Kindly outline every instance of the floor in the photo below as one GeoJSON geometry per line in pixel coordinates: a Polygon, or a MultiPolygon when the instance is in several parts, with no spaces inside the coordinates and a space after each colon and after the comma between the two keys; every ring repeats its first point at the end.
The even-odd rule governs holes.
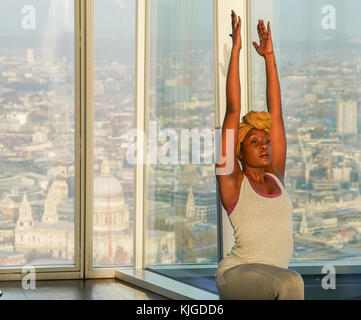
{"type": "MultiPolygon", "coordinates": [[[[0,300],[168,300],[167,298],[148,291],[116,279],[90,279],[88,280],[63,280],[41,281],[36,281],[36,289],[24,290],[20,281],[0,282],[0,289],[3,293],[0,300]]],[[[353,276],[338,276],[337,282],[335,290],[324,290],[321,286],[321,277],[311,276],[303,276],[305,284],[305,300],[361,300],[361,275],[355,275],[353,276]]],[[[178,280],[212,292],[217,293],[214,277],[185,277],[178,280]]]]}
{"type": "Polygon", "coordinates": [[[131,285],[116,279],[91,279],[87,280],[67,280],[37,281],[36,284],[36,289],[31,289],[27,290],[23,289],[20,281],[0,282],[0,289],[3,293],[2,297],[0,297],[0,301],[3,300],[167,300],[167,298],[131,285]]]}

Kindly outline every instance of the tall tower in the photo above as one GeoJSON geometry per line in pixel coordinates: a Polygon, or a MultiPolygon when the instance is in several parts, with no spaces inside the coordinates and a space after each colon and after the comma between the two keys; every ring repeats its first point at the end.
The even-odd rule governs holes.
{"type": "Polygon", "coordinates": [[[57,223],[58,221],[58,216],[56,207],[57,205],[57,201],[55,197],[52,192],[49,192],[47,198],[45,202],[44,211],[42,218],[42,222],[45,223],[57,223]]]}
{"type": "Polygon", "coordinates": [[[357,134],[357,125],[358,127],[357,118],[357,102],[355,101],[350,100],[348,101],[340,101],[338,105],[337,122],[337,132],[342,135],[355,134],[357,134]]]}
{"type": "Polygon", "coordinates": [[[31,210],[31,207],[29,203],[25,192],[23,198],[21,205],[20,203],[19,212],[19,216],[16,225],[16,229],[19,230],[23,230],[28,229],[33,227],[33,222],[31,210]]]}
{"type": "Polygon", "coordinates": [[[306,217],[305,211],[307,210],[304,210],[302,214],[302,219],[300,224],[300,228],[299,230],[300,234],[303,234],[308,233],[308,229],[306,217]]]}
{"type": "Polygon", "coordinates": [[[33,65],[35,61],[34,54],[34,49],[28,49],[26,53],[27,57],[27,62],[28,66],[33,65]]]}
{"type": "Polygon", "coordinates": [[[186,212],[186,217],[189,218],[195,218],[196,214],[195,205],[194,195],[193,193],[192,186],[190,186],[189,189],[188,196],[187,194],[186,212]]]}
{"type": "Polygon", "coordinates": [[[331,180],[332,166],[332,158],[331,149],[329,146],[328,153],[328,163],[327,172],[328,180],[331,180]]]}

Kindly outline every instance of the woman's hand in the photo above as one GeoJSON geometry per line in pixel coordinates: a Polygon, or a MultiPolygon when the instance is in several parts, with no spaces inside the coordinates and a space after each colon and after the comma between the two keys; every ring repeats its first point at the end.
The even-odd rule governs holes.
{"type": "Polygon", "coordinates": [[[260,43],[258,46],[256,42],[252,42],[256,50],[259,55],[265,57],[268,55],[273,53],[273,46],[272,39],[271,35],[270,22],[268,22],[267,31],[266,29],[263,20],[258,20],[258,23],[257,28],[260,41],[260,43]]]}
{"type": "Polygon", "coordinates": [[[240,33],[241,27],[241,20],[239,16],[238,17],[238,22],[236,13],[232,10],[232,34],[230,34],[233,40],[233,49],[240,50],[242,49],[242,45],[241,32],[240,33]]]}

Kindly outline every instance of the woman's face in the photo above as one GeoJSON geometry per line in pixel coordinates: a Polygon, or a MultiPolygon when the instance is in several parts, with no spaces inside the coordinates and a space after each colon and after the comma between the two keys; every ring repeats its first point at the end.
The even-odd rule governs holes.
{"type": "Polygon", "coordinates": [[[269,134],[262,130],[255,129],[251,129],[246,136],[241,145],[241,149],[240,154],[242,162],[247,166],[259,168],[260,167],[266,167],[270,165],[272,160],[272,147],[269,134]]]}

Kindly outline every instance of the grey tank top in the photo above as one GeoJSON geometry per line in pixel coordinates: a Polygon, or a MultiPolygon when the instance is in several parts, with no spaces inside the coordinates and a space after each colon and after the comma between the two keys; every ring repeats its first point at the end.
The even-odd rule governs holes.
{"type": "Polygon", "coordinates": [[[257,191],[245,174],[241,185],[239,197],[232,212],[228,215],[234,231],[235,242],[231,252],[220,262],[215,276],[222,274],[229,269],[237,265],[253,263],[259,263],[272,265],[287,269],[289,261],[293,254],[293,223],[292,213],[293,207],[292,202],[285,188],[279,179],[273,173],[266,173],[278,186],[280,190],[279,194],[271,195],[267,195],[257,191]]]}

